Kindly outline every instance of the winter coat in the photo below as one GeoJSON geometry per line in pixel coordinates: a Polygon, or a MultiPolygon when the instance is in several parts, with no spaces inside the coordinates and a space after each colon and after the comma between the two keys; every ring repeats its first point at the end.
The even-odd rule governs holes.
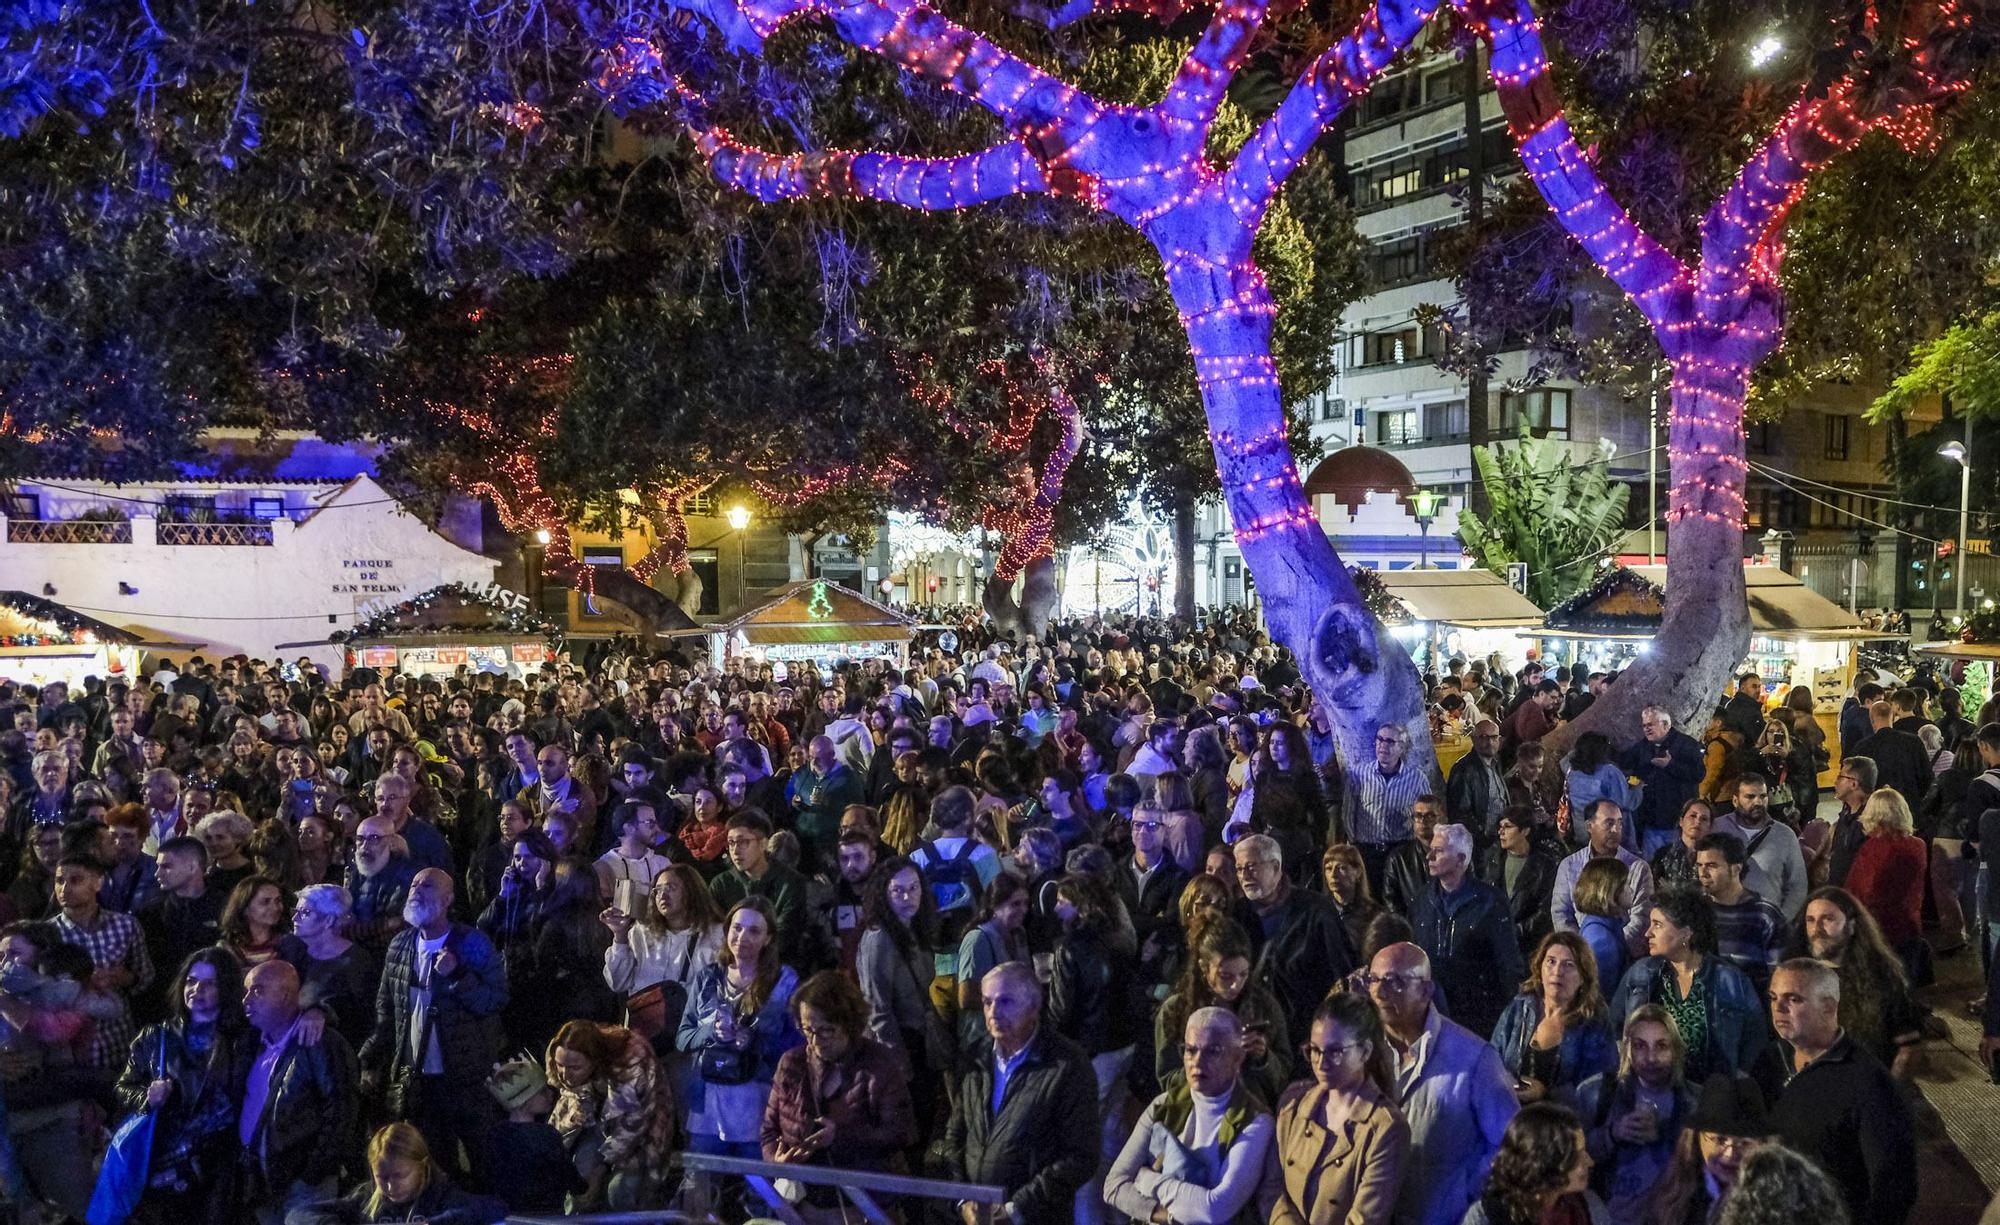
{"type": "MultiPolygon", "coordinates": [[[[260,1167],[265,1194],[280,1195],[296,1181],[314,1185],[336,1177],[350,1158],[359,1154],[359,1067],[354,1050],[337,1030],[329,1028],[316,1045],[304,1045],[294,1034],[272,1068],[265,1105],[250,1145],[252,1161],[260,1167]]],[[[244,1100],[248,1074],[258,1055],[259,1038],[252,1034],[242,1065],[246,1083],[238,1092],[238,1101],[244,1100]]]]}
{"type": "Polygon", "coordinates": [[[761,1141],[765,1160],[776,1161],[780,1146],[798,1146],[826,1120],[834,1124],[835,1140],[809,1160],[812,1164],[893,1173],[906,1172],[903,1152],[918,1136],[907,1073],[895,1051],[864,1034],[859,1036],[836,1067],[816,1078],[808,1052],[803,1046],[787,1051],[778,1061],[763,1121],[761,1141]],[[832,1076],[838,1073],[838,1089],[826,1092],[832,1076]]]}
{"type": "Polygon", "coordinates": [[[1046,1015],[1048,1023],[1057,1032],[1081,1045],[1091,1057],[1131,1045],[1135,1037],[1132,1003],[1132,958],[1113,947],[1108,933],[1079,925],[1064,934],[1055,951],[1046,1015]]]}
{"type": "MultiPolygon", "coordinates": [[[[1763,1004],[1746,975],[1720,955],[1705,955],[1694,977],[1706,994],[1705,1059],[1695,1059],[1696,1052],[1690,1052],[1691,1061],[1705,1066],[1707,1071],[1747,1071],[1766,1042],[1766,1027],[1763,1004]]],[[[1672,969],[1663,957],[1649,956],[1634,962],[1607,1001],[1614,1029],[1622,1033],[1626,1017],[1639,1006],[1664,1000],[1663,976],[1672,969]]]]}
{"type": "MultiPolygon", "coordinates": [[[[454,922],[444,945],[458,960],[452,973],[431,980],[430,1021],[442,1058],[445,1078],[464,1085],[484,1080],[499,1057],[502,1040],[499,1016],[508,999],[508,984],[500,956],[483,932],[454,922]]],[[[383,1072],[408,1053],[414,1037],[408,1031],[416,979],[417,931],[405,927],[389,943],[377,992],[375,1027],[359,1055],[362,1067],[383,1072]]]]}
{"type": "Polygon", "coordinates": [[[1007,1081],[1006,1091],[997,1111],[992,1104],[996,1074],[992,1047],[981,1045],[961,1084],[945,1135],[950,1177],[961,1181],[1002,1187],[1023,1221],[1053,1222],[1071,1220],[1074,1197],[1097,1170],[1100,1126],[1097,1080],[1084,1050],[1043,1024],[1007,1081]]]}
{"type": "Polygon", "coordinates": [[[1410,1152],[1410,1129],[1398,1107],[1367,1082],[1359,1091],[1361,1100],[1331,1141],[1318,1121],[1326,1092],[1313,1084],[1294,1085],[1281,1102],[1260,1203],[1271,1225],[1381,1225],[1389,1220],[1410,1152]],[[1310,1186],[1316,1168],[1320,1177],[1316,1189],[1310,1186]],[[1308,1189],[1316,1191],[1316,1198],[1307,1204],[1308,1189]]]}
{"type": "MultiPolygon", "coordinates": [[[[1509,914],[1518,936],[1518,942],[1524,954],[1530,953],[1553,928],[1550,907],[1558,866],[1557,860],[1532,848],[1514,882],[1512,891],[1506,893],[1509,914]]],[[[1496,889],[1506,892],[1505,872],[1507,853],[1496,845],[1488,848],[1480,858],[1478,876],[1496,889]]]]}
{"type": "Polygon", "coordinates": [[[580,1087],[567,1086],[557,1072],[556,1044],[550,1044],[545,1065],[559,1094],[549,1120],[573,1152],[588,1135],[602,1138],[597,1152],[611,1173],[663,1173],[674,1131],[675,1111],[671,1086],[647,1040],[640,1033],[614,1026],[610,1032],[622,1037],[622,1055],[613,1067],[596,1069],[590,1082],[580,1087]]]}
{"type": "Polygon", "coordinates": [[[1433,978],[1447,998],[1453,1018],[1477,1033],[1487,1033],[1526,973],[1525,960],[1504,899],[1496,888],[1468,875],[1456,890],[1447,894],[1435,879],[1414,900],[1411,913],[1412,940],[1430,956],[1433,978]]]}
{"type": "Polygon", "coordinates": [[[1311,1015],[1335,984],[1356,968],[1357,958],[1339,914],[1327,896],[1293,887],[1279,907],[1275,923],[1268,937],[1258,910],[1247,902],[1239,903],[1235,916],[1252,938],[1257,954],[1253,974],[1270,987],[1285,1010],[1288,1032],[1295,1036],[1309,1033],[1311,1015]]]}

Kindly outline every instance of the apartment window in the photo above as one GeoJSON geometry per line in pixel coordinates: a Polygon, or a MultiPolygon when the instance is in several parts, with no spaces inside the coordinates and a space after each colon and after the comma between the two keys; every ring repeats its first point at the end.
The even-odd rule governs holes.
{"type": "Polygon", "coordinates": [[[41,517],[41,504],[40,495],[32,494],[13,493],[5,496],[4,502],[6,515],[11,519],[27,521],[39,521],[41,517]]]}
{"type": "Polygon", "coordinates": [[[1824,418],[1824,441],[1823,458],[1830,461],[1845,461],[1849,456],[1849,417],[1838,414],[1826,414],[1824,418]]]}
{"type": "Polygon", "coordinates": [[[1357,338],[1356,366],[1367,366],[1404,363],[1422,356],[1422,332],[1414,326],[1393,331],[1367,333],[1357,338]]]}
{"type": "Polygon", "coordinates": [[[1776,438],[1770,422],[1753,422],[1746,428],[1746,438],[1747,450],[1764,455],[1771,455],[1775,453],[1776,438]]]}
{"type": "Polygon", "coordinates": [[[1374,281],[1378,284],[1387,285],[1415,280],[1422,276],[1428,267],[1427,253],[1420,237],[1414,236],[1376,246],[1370,256],[1374,281]]]}
{"type": "Polygon", "coordinates": [[[1374,421],[1373,442],[1377,445],[1397,445],[1414,443],[1421,440],[1418,409],[1401,409],[1377,410],[1373,413],[1374,421]]]}
{"type": "Polygon", "coordinates": [[[721,614],[719,554],[714,550],[696,550],[689,553],[689,564],[701,583],[701,592],[697,606],[693,611],[698,615],[714,616],[721,614]]]}
{"type": "Polygon", "coordinates": [[[282,498],[272,497],[256,497],[251,500],[250,508],[252,517],[260,521],[271,521],[284,517],[284,502],[282,498]]]}
{"type": "Polygon", "coordinates": [[[1467,405],[1463,399],[1426,405],[1422,409],[1422,435],[1427,440],[1440,441],[1465,437],[1469,432],[1467,405]]]}
{"type": "Polygon", "coordinates": [[[1463,75],[1461,69],[1454,65],[1426,74],[1423,79],[1424,100],[1426,104],[1438,103],[1462,96],[1463,75]]]}
{"type": "Polygon", "coordinates": [[[1536,437],[1568,437],[1569,429],[1568,414],[1571,393],[1566,389],[1543,389],[1504,393],[1500,398],[1500,433],[1509,435],[1524,425],[1536,437]]]}

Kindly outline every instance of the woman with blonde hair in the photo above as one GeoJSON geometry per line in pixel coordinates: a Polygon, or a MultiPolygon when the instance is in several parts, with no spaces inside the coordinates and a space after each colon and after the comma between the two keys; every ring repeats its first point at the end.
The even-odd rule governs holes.
{"type": "Polygon", "coordinates": [[[1491,1041],[1516,1079],[1516,1096],[1526,1103],[1554,1096],[1568,1096],[1583,1080],[1618,1067],[1618,1039],[1608,1019],[1591,948],[1578,933],[1558,930],[1544,937],[1531,958],[1529,975],[1496,1024],[1491,1041]]]}
{"type": "Polygon", "coordinates": [[[474,1225],[491,1225],[506,1218],[508,1206],[499,1200],[472,1195],[452,1185],[444,1171],[437,1166],[419,1129],[401,1121],[387,1124],[374,1133],[367,1146],[366,1157],[371,1177],[344,1196],[294,1209],[286,1218],[288,1225],[342,1225],[398,1221],[451,1221],[474,1225]]]}
{"type": "Polygon", "coordinates": [[[670,1084],[647,1039],[633,1029],[576,1019],[564,1024],[548,1047],[545,1068],[558,1099],[548,1121],[563,1138],[587,1189],[569,1200],[569,1212],[636,1210],[650,1204],[665,1173],[667,1158],[674,1136],[676,1115],[670,1084]]]}
{"type": "Polygon", "coordinates": [[[1322,868],[1327,889],[1347,934],[1350,948],[1361,948],[1369,923],[1383,908],[1376,900],[1366,874],[1360,850],[1349,842],[1329,846],[1322,857],[1322,868]]]}
{"type": "Polygon", "coordinates": [[[1930,856],[1922,840],[1916,837],[1909,803],[1896,789],[1884,787],[1873,791],[1858,817],[1864,837],[1853,858],[1843,885],[1876,920],[1888,945],[1904,958],[1922,940],[1921,909],[1930,856]]]}

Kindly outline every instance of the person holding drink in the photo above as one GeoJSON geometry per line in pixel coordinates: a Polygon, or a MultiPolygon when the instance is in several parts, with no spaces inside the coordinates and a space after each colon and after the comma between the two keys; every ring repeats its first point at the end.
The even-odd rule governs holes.
{"type": "Polygon", "coordinates": [[[800,1040],[786,1009],[799,984],[795,970],[779,962],[775,921],[767,901],[747,897],[733,906],[725,919],[723,946],[715,961],[696,970],[679,1027],[679,1047],[693,1058],[688,1126],[690,1149],[699,1153],[759,1160],[763,1120],[778,1058],[800,1040]]]}

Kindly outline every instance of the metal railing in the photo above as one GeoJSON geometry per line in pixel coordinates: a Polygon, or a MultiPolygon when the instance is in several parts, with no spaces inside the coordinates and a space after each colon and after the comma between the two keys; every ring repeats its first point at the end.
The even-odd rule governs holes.
{"type": "Polygon", "coordinates": [[[133,540],[130,521],[84,520],[65,520],[53,521],[10,519],[6,526],[6,538],[9,543],[40,544],[128,544],[133,540]]]}
{"type": "Polygon", "coordinates": [[[157,524],[157,543],[164,546],[272,546],[273,532],[270,524],[216,523],[176,523],[162,522],[157,524]]]}
{"type": "Polygon", "coordinates": [[[882,1210],[873,1194],[972,1203],[980,1223],[998,1222],[1007,1194],[999,1187],[813,1165],[776,1163],[684,1152],[679,1157],[685,1176],[681,1186],[681,1208],[572,1216],[517,1215],[506,1218],[510,1225],[679,1225],[715,1220],[709,1212],[715,1201],[714,1182],[718,1177],[741,1178],[762,1202],[764,1211],[785,1225],[804,1225],[801,1214],[773,1185],[779,1180],[838,1188],[860,1220],[872,1225],[891,1225],[894,1219],[882,1210]]]}

